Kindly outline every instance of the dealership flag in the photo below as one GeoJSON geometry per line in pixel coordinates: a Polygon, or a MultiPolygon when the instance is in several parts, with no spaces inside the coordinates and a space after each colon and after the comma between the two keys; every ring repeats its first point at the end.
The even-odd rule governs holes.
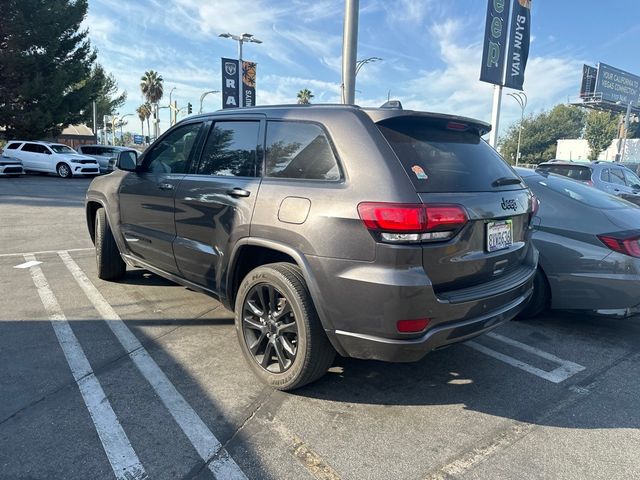
{"type": "Polygon", "coordinates": [[[235,108],[239,107],[240,91],[240,86],[238,83],[239,78],[238,61],[237,59],[221,58],[222,64],[222,88],[223,96],[222,94],[223,103],[222,105],[223,109],[228,108],[235,108]]]}
{"type": "Polygon", "coordinates": [[[519,90],[523,90],[524,76],[526,64],[528,59],[530,43],[530,18],[531,0],[517,0],[514,4],[511,19],[511,26],[509,46],[509,53],[507,59],[507,65],[505,81],[505,86],[511,88],[519,90]]]}
{"type": "Polygon", "coordinates": [[[488,0],[488,7],[487,11],[483,54],[480,80],[486,82],[497,85],[503,85],[507,36],[510,6],[511,0],[488,0]]]}
{"type": "Polygon", "coordinates": [[[256,96],[255,90],[256,84],[256,70],[257,64],[253,62],[243,61],[243,86],[242,84],[243,91],[243,106],[248,107],[255,106],[256,96]]]}

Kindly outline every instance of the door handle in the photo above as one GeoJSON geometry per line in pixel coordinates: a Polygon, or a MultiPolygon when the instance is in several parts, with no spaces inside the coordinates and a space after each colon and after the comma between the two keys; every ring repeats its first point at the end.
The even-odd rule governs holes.
{"type": "Polygon", "coordinates": [[[160,190],[174,190],[175,188],[176,187],[172,184],[166,183],[162,183],[157,185],[160,190]]]}
{"type": "Polygon", "coordinates": [[[227,194],[234,197],[249,197],[250,195],[250,191],[239,188],[234,188],[226,191],[227,194]]]}

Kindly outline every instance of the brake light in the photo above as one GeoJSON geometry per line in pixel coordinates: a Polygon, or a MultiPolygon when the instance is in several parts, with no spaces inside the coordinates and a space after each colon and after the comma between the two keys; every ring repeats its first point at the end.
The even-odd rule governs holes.
{"type": "Polygon", "coordinates": [[[532,209],[531,214],[532,217],[536,215],[539,209],[540,202],[539,201],[535,195],[532,195],[531,201],[532,205],[532,209]]]}
{"type": "Polygon", "coordinates": [[[430,319],[418,319],[414,320],[401,320],[397,322],[397,328],[398,332],[405,333],[413,333],[420,332],[426,329],[426,328],[430,322],[430,319]]]}
{"type": "Polygon", "coordinates": [[[466,124],[465,124],[457,122],[449,122],[447,125],[447,129],[457,131],[465,131],[470,127],[466,124]]]}
{"type": "Polygon", "coordinates": [[[612,250],[627,255],[640,258],[640,236],[636,235],[631,237],[623,238],[613,235],[599,235],[598,237],[602,243],[612,250]]]}
{"type": "Polygon", "coordinates": [[[591,180],[589,180],[585,182],[588,186],[594,186],[594,182],[591,180]]]}
{"type": "Polygon", "coordinates": [[[384,241],[396,243],[445,240],[453,237],[457,231],[467,223],[468,219],[467,212],[459,205],[433,205],[380,203],[366,202],[358,205],[358,212],[364,224],[369,230],[380,234],[380,238],[384,241]]]}

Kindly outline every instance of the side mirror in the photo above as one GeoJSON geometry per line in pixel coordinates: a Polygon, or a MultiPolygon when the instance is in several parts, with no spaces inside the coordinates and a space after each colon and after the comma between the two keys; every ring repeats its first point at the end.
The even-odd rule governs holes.
{"type": "Polygon", "coordinates": [[[121,170],[135,172],[137,169],[137,154],[133,152],[129,151],[125,151],[119,155],[117,164],[117,168],[121,170]]]}

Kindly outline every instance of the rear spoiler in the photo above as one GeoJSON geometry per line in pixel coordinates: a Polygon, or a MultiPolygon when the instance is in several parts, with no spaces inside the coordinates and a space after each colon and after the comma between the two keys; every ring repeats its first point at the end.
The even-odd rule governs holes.
{"type": "Polygon", "coordinates": [[[363,109],[368,116],[377,124],[391,123],[396,120],[420,119],[437,123],[448,123],[466,125],[471,128],[477,130],[480,136],[482,136],[490,132],[492,128],[491,124],[475,119],[460,116],[437,113],[395,109],[389,107],[382,109],[363,109]]]}

